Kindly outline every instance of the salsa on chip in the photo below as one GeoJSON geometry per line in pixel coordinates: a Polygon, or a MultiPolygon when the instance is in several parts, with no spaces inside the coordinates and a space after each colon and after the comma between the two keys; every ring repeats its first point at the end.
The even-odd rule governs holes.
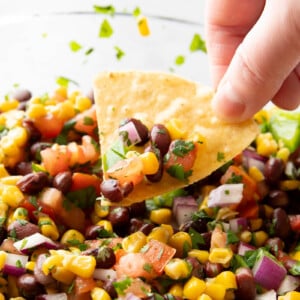
{"type": "Polygon", "coordinates": [[[193,82],[171,74],[154,72],[130,72],[104,72],[99,74],[94,83],[94,90],[99,131],[103,172],[103,180],[101,187],[103,196],[112,202],[116,202],[120,205],[129,205],[191,184],[205,177],[238,154],[253,141],[258,131],[256,124],[252,119],[239,124],[231,124],[223,122],[214,115],[211,109],[211,101],[213,93],[210,89],[193,82]]]}

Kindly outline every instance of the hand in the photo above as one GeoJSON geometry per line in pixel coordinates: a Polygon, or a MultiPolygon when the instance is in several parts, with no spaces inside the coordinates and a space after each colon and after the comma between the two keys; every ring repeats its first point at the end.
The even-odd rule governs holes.
{"type": "Polygon", "coordinates": [[[297,108],[300,102],[300,0],[294,0],[213,0],[207,0],[206,23],[206,38],[209,60],[214,88],[218,89],[212,102],[213,108],[218,116],[226,121],[235,122],[240,122],[251,117],[270,100],[275,104],[282,108],[291,110],[297,108]]]}

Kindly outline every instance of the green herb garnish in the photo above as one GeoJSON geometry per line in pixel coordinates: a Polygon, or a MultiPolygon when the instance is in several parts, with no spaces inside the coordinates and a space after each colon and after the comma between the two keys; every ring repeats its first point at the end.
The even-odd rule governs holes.
{"type": "Polygon", "coordinates": [[[205,42],[200,35],[196,33],[197,34],[194,34],[193,38],[190,44],[190,48],[189,46],[191,52],[200,51],[207,52],[207,50],[205,42]]]}
{"type": "Polygon", "coordinates": [[[69,42],[69,46],[71,50],[71,51],[76,52],[77,52],[82,49],[82,46],[77,42],[73,40],[69,42]]]}
{"type": "Polygon", "coordinates": [[[109,38],[113,33],[113,29],[110,24],[108,20],[106,19],[104,19],[100,26],[99,35],[97,35],[101,38],[109,38]]]}
{"type": "Polygon", "coordinates": [[[114,6],[110,5],[104,6],[94,5],[93,7],[95,12],[97,13],[104,14],[108,14],[112,16],[115,14],[115,10],[114,6]]]}
{"type": "Polygon", "coordinates": [[[185,63],[185,57],[182,55],[178,55],[175,59],[175,64],[177,65],[181,65],[185,63]]]}
{"type": "Polygon", "coordinates": [[[117,46],[114,47],[114,48],[116,51],[116,58],[119,60],[123,59],[122,58],[125,54],[125,53],[122,49],[117,46]]]}

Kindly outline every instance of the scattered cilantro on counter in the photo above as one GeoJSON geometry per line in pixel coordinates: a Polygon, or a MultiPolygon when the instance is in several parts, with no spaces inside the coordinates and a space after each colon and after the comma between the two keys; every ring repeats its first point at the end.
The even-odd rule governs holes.
{"type": "Polygon", "coordinates": [[[113,33],[114,32],[113,29],[110,24],[108,20],[106,19],[104,19],[100,26],[99,35],[97,35],[101,38],[109,38],[113,33]]]}
{"type": "Polygon", "coordinates": [[[207,52],[205,41],[203,39],[198,33],[194,34],[193,38],[190,44],[190,46],[189,48],[191,52],[200,51],[207,52]]]}
{"type": "Polygon", "coordinates": [[[184,64],[185,60],[185,57],[182,55],[178,55],[175,59],[175,63],[176,65],[180,65],[184,64]]]}
{"type": "Polygon", "coordinates": [[[110,5],[104,6],[94,5],[93,7],[95,12],[98,13],[104,14],[108,14],[112,16],[115,14],[115,10],[114,6],[110,5]]]}
{"type": "Polygon", "coordinates": [[[82,49],[82,45],[77,42],[73,40],[69,42],[69,46],[71,50],[71,51],[76,52],[77,52],[82,49]]]}
{"type": "Polygon", "coordinates": [[[125,53],[120,47],[116,46],[114,48],[116,52],[116,57],[118,60],[122,59],[122,58],[125,54],[125,53]]]}

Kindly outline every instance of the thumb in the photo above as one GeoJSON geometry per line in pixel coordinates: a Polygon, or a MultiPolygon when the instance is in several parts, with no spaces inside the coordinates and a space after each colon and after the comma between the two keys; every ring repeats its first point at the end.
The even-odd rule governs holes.
{"type": "Polygon", "coordinates": [[[258,21],[247,35],[236,51],[230,64],[218,88],[212,103],[213,109],[220,118],[226,121],[237,122],[243,121],[251,117],[269,101],[279,90],[285,80],[297,65],[300,61],[300,17],[300,1],[296,0],[287,0],[276,4],[272,1],[267,1],[264,12],[258,21]]]}

